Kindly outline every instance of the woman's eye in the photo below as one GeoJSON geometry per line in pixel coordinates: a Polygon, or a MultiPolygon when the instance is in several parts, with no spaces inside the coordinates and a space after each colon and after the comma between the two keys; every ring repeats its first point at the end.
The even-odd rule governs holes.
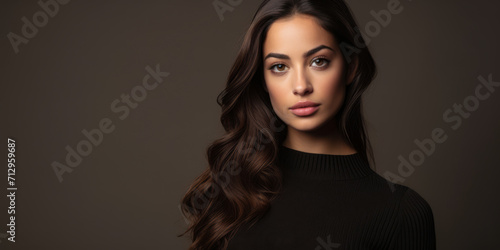
{"type": "MultiPolygon", "coordinates": [[[[324,58],[317,58],[312,61],[313,66],[319,68],[323,68],[327,66],[330,61],[324,58]],[[315,64],[317,65],[314,65],[315,64]]],[[[275,64],[269,68],[272,71],[276,73],[284,73],[288,67],[284,64],[279,63],[275,64]]]]}
{"type": "Polygon", "coordinates": [[[270,68],[271,70],[276,69],[278,69],[273,71],[277,72],[283,72],[283,70],[287,67],[283,64],[276,64],[274,65],[270,68]]]}
{"type": "Polygon", "coordinates": [[[313,60],[313,64],[316,63],[321,64],[316,66],[317,67],[323,67],[328,64],[329,61],[326,59],[322,58],[318,58],[313,60]],[[324,63],[321,63],[322,62],[324,63]]]}

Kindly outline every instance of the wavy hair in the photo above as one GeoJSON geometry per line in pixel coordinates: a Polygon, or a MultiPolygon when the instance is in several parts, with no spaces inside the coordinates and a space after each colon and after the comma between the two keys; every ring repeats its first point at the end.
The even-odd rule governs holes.
{"type": "Polygon", "coordinates": [[[189,232],[191,237],[190,250],[201,249],[226,249],[229,241],[244,224],[252,225],[268,210],[270,203],[282,191],[282,175],[277,165],[278,150],[286,135],[287,129],[286,124],[274,113],[268,93],[264,89],[263,63],[262,50],[268,29],[274,21],[297,14],[303,14],[315,17],[320,25],[335,37],[343,54],[343,60],[348,64],[345,74],[355,73],[353,80],[346,88],[345,100],[338,113],[338,128],[346,139],[366,161],[375,163],[371,145],[365,129],[362,111],[362,94],[376,75],[376,67],[373,59],[346,3],[342,0],[265,0],[260,4],[244,37],[240,49],[229,73],[225,88],[217,97],[217,103],[221,106],[222,112],[220,119],[225,131],[224,135],[214,141],[207,147],[206,154],[209,166],[191,185],[181,201],[181,211],[190,224],[187,230],[178,236],[182,236],[189,232]]]}

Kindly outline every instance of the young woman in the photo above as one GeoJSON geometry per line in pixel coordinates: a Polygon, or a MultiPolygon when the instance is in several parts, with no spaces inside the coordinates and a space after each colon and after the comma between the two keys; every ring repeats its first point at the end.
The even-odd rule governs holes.
{"type": "Polygon", "coordinates": [[[417,192],[405,186],[388,182],[369,167],[374,164],[373,153],[365,130],[362,113],[362,94],[376,75],[376,67],[369,51],[346,4],[341,0],[266,0],[258,8],[227,80],[227,86],[217,98],[222,110],[221,121],[226,133],[207,148],[209,168],[196,179],[182,200],[182,211],[191,223],[187,231],[191,234],[192,243],[189,249],[226,249],[230,250],[265,249],[436,249],[433,213],[430,206],[417,192]]]}

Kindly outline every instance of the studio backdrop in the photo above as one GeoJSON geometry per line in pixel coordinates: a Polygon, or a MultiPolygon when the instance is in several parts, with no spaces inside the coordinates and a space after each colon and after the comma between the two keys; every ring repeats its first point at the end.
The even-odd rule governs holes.
{"type": "MultiPolygon", "coordinates": [[[[0,249],[187,249],[189,239],[176,236],[188,228],[179,207],[181,199],[194,179],[208,166],[205,155],[206,147],[224,133],[216,98],[223,89],[230,68],[260,1],[247,0],[91,1],[57,0],[23,1],[6,0],[0,9],[1,113],[0,133],[2,153],[0,213],[0,249]]],[[[500,128],[499,108],[500,104],[499,3],[495,1],[439,0],[393,0],[361,1],[347,0],[378,67],[378,74],[362,100],[369,134],[374,147],[377,173],[396,183],[411,187],[429,202],[434,212],[438,249],[492,249],[498,245],[500,201],[496,198],[500,185],[500,128]]]]}

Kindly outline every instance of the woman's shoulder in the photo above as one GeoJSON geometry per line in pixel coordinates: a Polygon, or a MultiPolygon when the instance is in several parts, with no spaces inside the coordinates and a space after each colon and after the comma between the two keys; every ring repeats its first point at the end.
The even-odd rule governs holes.
{"type": "Polygon", "coordinates": [[[420,193],[408,186],[400,183],[396,183],[392,181],[385,178],[378,173],[374,171],[371,177],[377,181],[369,181],[377,183],[379,187],[384,187],[381,189],[386,192],[390,192],[396,198],[402,202],[410,202],[427,203],[427,202],[420,193]]]}
{"type": "Polygon", "coordinates": [[[433,211],[425,193],[418,191],[418,188],[414,188],[400,183],[393,182],[376,173],[367,178],[360,179],[366,187],[367,199],[371,205],[376,204],[370,216],[387,219],[386,224],[390,226],[390,231],[393,232],[391,246],[387,249],[406,249],[410,246],[414,249],[436,249],[436,238],[434,216],[433,211]]]}
{"type": "Polygon", "coordinates": [[[432,209],[428,201],[418,192],[410,187],[401,185],[402,184],[396,184],[404,188],[404,193],[400,201],[400,210],[403,216],[407,216],[411,214],[415,216],[419,216],[424,218],[431,219],[433,218],[433,214],[432,209]]]}
{"type": "Polygon", "coordinates": [[[397,235],[395,238],[395,249],[403,249],[409,244],[417,247],[414,249],[436,249],[436,239],[434,215],[431,207],[428,201],[419,193],[415,190],[407,186],[400,184],[394,184],[395,191],[396,191],[401,195],[398,201],[397,214],[397,235]]]}
{"type": "Polygon", "coordinates": [[[427,215],[432,214],[432,210],[430,205],[426,198],[420,193],[415,189],[405,185],[399,183],[395,183],[386,179],[377,173],[371,176],[377,180],[375,182],[369,181],[373,183],[377,183],[378,188],[381,192],[385,194],[384,196],[389,196],[391,200],[399,206],[402,211],[411,211],[409,210],[418,211],[427,215]]]}
{"type": "Polygon", "coordinates": [[[391,182],[386,180],[388,187],[388,192],[395,204],[398,211],[398,216],[400,220],[404,223],[409,223],[412,221],[419,221],[423,223],[430,224],[434,224],[434,218],[432,208],[430,204],[426,198],[420,193],[413,188],[402,184],[396,183],[391,182]]]}

